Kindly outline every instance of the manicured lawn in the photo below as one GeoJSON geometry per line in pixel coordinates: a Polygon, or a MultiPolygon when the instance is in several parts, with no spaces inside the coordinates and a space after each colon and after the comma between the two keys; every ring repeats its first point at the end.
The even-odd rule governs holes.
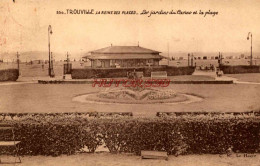
{"type": "Polygon", "coordinates": [[[230,76],[231,77],[236,78],[239,80],[237,81],[250,82],[256,82],[260,83],[260,73],[249,73],[245,74],[226,74],[226,76],[230,76]]]}
{"type": "Polygon", "coordinates": [[[184,75],[180,76],[173,76],[167,77],[173,81],[214,81],[215,79],[215,78],[210,76],[204,75],[184,75]]]}
{"type": "Polygon", "coordinates": [[[91,84],[64,84],[60,85],[56,84],[21,84],[17,85],[1,85],[0,88],[1,93],[0,100],[0,112],[87,112],[91,111],[108,112],[132,112],[136,115],[147,116],[154,116],[156,112],[178,112],[182,111],[186,112],[195,111],[206,111],[210,112],[213,111],[230,112],[228,111],[236,112],[256,110],[260,110],[260,85],[235,84],[217,85],[212,85],[206,84],[202,85],[194,84],[173,84],[166,88],[169,88],[180,93],[186,93],[198,95],[204,97],[203,101],[186,104],[112,104],[106,104],[84,103],[77,102],[72,100],[75,96],[95,91],[106,90],[104,87],[97,87],[93,88],[91,84]]]}

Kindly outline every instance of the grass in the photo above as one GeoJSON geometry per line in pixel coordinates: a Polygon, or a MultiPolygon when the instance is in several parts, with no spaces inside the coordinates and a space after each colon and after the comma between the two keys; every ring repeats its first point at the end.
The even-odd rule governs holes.
{"type": "MultiPolygon", "coordinates": [[[[72,101],[73,97],[82,94],[103,90],[106,88],[100,87],[93,88],[91,84],[70,84],[56,85],[30,84],[8,85],[1,85],[0,88],[1,93],[0,100],[0,112],[87,112],[91,111],[110,112],[132,112],[136,115],[141,115],[154,116],[158,112],[175,112],[190,111],[226,112],[230,111],[235,112],[239,112],[255,110],[260,110],[260,104],[259,100],[260,96],[260,85],[235,84],[225,85],[195,84],[172,84],[166,88],[168,88],[180,93],[186,93],[204,97],[203,101],[194,103],[169,105],[165,104],[147,104],[137,105],[123,104],[119,105],[115,104],[94,104],[81,103],[72,101]]],[[[43,69],[40,63],[31,65],[21,64],[21,72],[23,77],[31,77],[48,76],[48,66],[46,63],[43,69]]],[[[197,75],[187,76],[174,76],[169,78],[172,80],[180,81],[209,80],[214,80],[214,78],[206,75],[197,75]]],[[[260,82],[259,74],[236,74],[227,76],[235,77],[242,81],[255,81],[260,82]]],[[[63,69],[63,62],[55,62],[54,69],[56,76],[62,75],[63,69]]],[[[79,62],[73,62],[73,67],[78,68],[85,68],[88,64],[81,66],[79,62]]],[[[7,67],[6,64],[0,64],[0,68],[6,68],[9,66],[16,67],[16,64],[9,63],[7,67]]]]}
{"type": "Polygon", "coordinates": [[[216,79],[213,77],[208,76],[204,75],[206,76],[202,75],[185,75],[181,76],[172,76],[168,78],[172,80],[170,81],[213,81],[216,79]]]}
{"type": "Polygon", "coordinates": [[[255,82],[260,83],[260,73],[249,73],[245,74],[226,74],[226,76],[230,76],[231,77],[236,78],[239,80],[237,81],[248,82],[255,82]]]}
{"type": "Polygon", "coordinates": [[[76,112],[89,112],[93,111],[102,112],[133,112],[134,116],[137,115],[154,116],[158,112],[198,112],[202,111],[215,112],[239,112],[255,110],[260,110],[260,104],[259,100],[260,96],[260,85],[235,84],[225,85],[202,85],[194,84],[190,85],[186,84],[174,84],[167,87],[174,91],[181,93],[190,93],[195,94],[204,98],[201,102],[198,102],[186,104],[176,104],[172,105],[162,104],[119,104],[121,105],[113,104],[105,104],[83,103],[72,101],[73,97],[82,94],[104,90],[107,88],[99,87],[94,88],[89,84],[64,84],[60,85],[54,84],[21,84],[17,85],[1,85],[0,88],[1,93],[0,100],[0,112],[76,112]]]}

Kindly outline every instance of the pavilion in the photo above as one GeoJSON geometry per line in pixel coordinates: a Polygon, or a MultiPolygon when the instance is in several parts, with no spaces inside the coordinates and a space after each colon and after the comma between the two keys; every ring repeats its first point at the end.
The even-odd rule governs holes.
{"type": "Polygon", "coordinates": [[[89,55],[88,55],[82,58],[89,59],[91,62],[91,67],[94,68],[123,68],[142,67],[159,66],[159,61],[164,58],[164,57],[160,55],[161,52],[145,48],[138,46],[112,46],[111,44],[111,46],[89,52],[89,55]]]}

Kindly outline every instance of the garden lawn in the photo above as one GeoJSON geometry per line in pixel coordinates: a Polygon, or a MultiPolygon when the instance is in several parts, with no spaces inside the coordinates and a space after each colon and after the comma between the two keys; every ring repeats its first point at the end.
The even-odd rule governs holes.
{"type": "Polygon", "coordinates": [[[21,84],[17,85],[0,85],[1,96],[0,97],[0,112],[32,112],[30,113],[39,112],[45,113],[48,112],[95,112],[93,111],[102,112],[133,112],[135,116],[155,116],[156,112],[198,112],[202,111],[213,112],[239,112],[256,110],[260,110],[260,85],[234,84],[177,84],[172,84],[166,88],[169,88],[180,93],[187,93],[199,96],[205,98],[201,101],[187,104],[106,104],[82,103],[75,101],[71,101],[74,97],[82,94],[104,90],[107,88],[102,87],[97,87],[93,88],[91,84],[21,84]]]}
{"type": "Polygon", "coordinates": [[[210,76],[204,75],[184,75],[180,76],[169,76],[168,79],[170,79],[172,81],[214,81],[215,79],[215,78],[210,76]]]}
{"type": "Polygon", "coordinates": [[[226,74],[226,76],[232,77],[238,79],[238,81],[245,82],[255,82],[260,83],[260,73],[249,73],[245,74],[226,74]]]}

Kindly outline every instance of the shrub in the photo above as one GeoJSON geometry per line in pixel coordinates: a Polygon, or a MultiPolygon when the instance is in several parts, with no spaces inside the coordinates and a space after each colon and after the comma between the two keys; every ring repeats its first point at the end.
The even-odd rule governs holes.
{"type": "Polygon", "coordinates": [[[255,66],[257,65],[251,66],[242,65],[238,66],[227,66],[221,65],[220,68],[223,72],[225,74],[233,74],[248,73],[260,73],[260,66],[255,66]]]}
{"type": "Polygon", "coordinates": [[[4,70],[0,70],[0,81],[15,81],[17,80],[19,76],[19,72],[18,69],[8,69],[4,70]]]}
{"type": "Polygon", "coordinates": [[[132,112],[68,112],[64,113],[0,113],[0,120],[16,120],[31,119],[44,120],[50,118],[80,118],[99,117],[117,117],[133,116],[132,112]]]}
{"type": "Polygon", "coordinates": [[[171,121],[167,121],[158,119],[126,119],[122,120],[118,119],[113,121],[104,121],[103,126],[102,135],[105,143],[109,150],[114,153],[119,152],[129,152],[133,153],[140,154],[141,150],[153,150],[166,151],[170,154],[176,154],[176,155],[180,154],[185,153],[186,150],[182,151],[188,147],[188,146],[185,142],[182,136],[182,133],[179,132],[179,123],[171,123],[171,121]]]}
{"type": "Polygon", "coordinates": [[[99,78],[114,78],[127,77],[127,73],[136,70],[136,72],[143,72],[143,73],[145,77],[149,77],[151,76],[151,72],[158,71],[167,71],[167,75],[169,76],[182,75],[190,75],[194,72],[195,68],[196,67],[183,67],[163,66],[157,66],[159,67],[147,68],[149,67],[143,68],[106,68],[97,68],[77,69],[72,69],[72,79],[80,79],[99,78]]]}
{"type": "Polygon", "coordinates": [[[201,114],[197,115],[185,115],[168,117],[154,118],[134,118],[130,117],[120,118],[111,117],[107,118],[88,118],[80,116],[49,116],[45,117],[39,116],[30,116],[18,118],[11,120],[4,120],[5,122],[13,124],[16,128],[15,132],[17,140],[21,140],[20,149],[20,154],[35,155],[51,155],[56,156],[62,154],[73,154],[83,149],[83,147],[87,147],[90,152],[94,152],[98,146],[104,143],[111,153],[128,152],[138,154],[143,150],[152,150],[165,151],[169,154],[179,155],[182,154],[196,154],[207,153],[214,154],[225,153],[231,146],[235,152],[250,153],[259,152],[260,144],[259,136],[260,132],[260,117],[250,114],[233,115],[231,114],[215,114],[214,116],[201,114]]]}

